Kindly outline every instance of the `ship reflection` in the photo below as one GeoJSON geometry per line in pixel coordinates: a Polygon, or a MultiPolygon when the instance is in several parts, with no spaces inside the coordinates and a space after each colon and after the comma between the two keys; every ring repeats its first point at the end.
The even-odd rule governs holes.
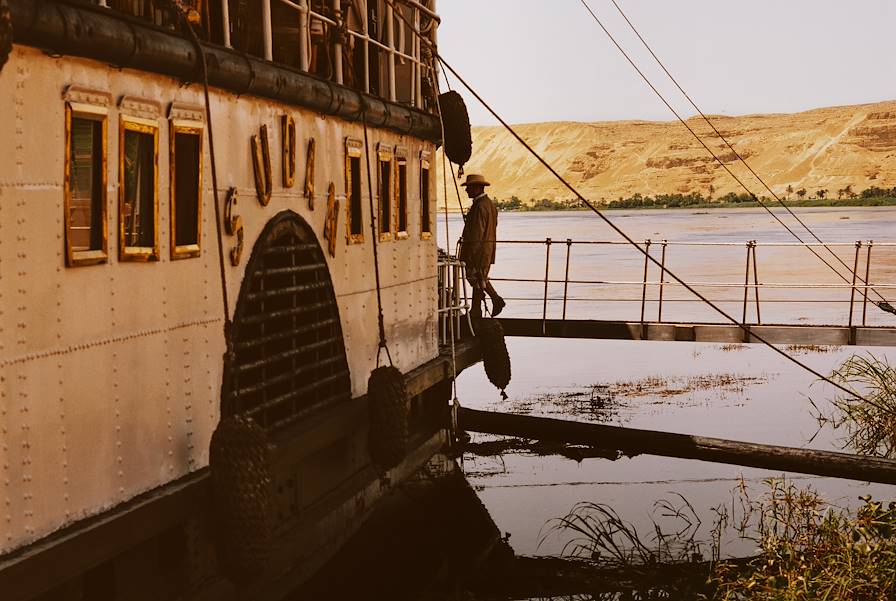
{"type": "Polygon", "coordinates": [[[639,600],[695,598],[706,581],[706,574],[687,566],[600,567],[595,562],[569,557],[529,557],[515,556],[507,541],[454,461],[438,456],[413,479],[395,488],[342,551],[299,591],[294,592],[288,601],[310,601],[340,599],[364,600],[407,599],[433,601],[536,600],[639,600]]]}

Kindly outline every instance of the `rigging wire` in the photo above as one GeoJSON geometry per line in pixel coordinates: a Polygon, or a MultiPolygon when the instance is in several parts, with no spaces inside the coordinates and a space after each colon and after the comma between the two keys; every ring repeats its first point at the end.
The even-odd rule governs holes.
{"type": "Polygon", "coordinates": [[[646,247],[640,245],[593,204],[584,197],[511,127],[445,60],[440,54],[436,53],[437,60],[454,75],[464,86],[512,136],[586,206],[606,223],[614,231],[679,284],[734,325],[787,360],[825,382],[854,398],[882,410],[879,403],[867,398],[824,375],[750,330],[749,326],[740,322],[663,265],[647,251],[646,247]]]}
{"type": "MultiPolygon", "coordinates": [[[[740,329],[787,360],[823,381],[856,399],[882,410],[884,409],[880,404],[839,383],[824,375],[750,330],[749,326],[738,321],[662,264],[650,254],[648,250],[640,245],[593,204],[585,198],[512,128],[465,80],[460,74],[447,63],[433,43],[420,35],[419,31],[399,12],[395,12],[417,35],[429,45],[436,60],[452,73],[461,83],[515,139],[585,205],[628,243],[636,249],[684,288],[740,329]]],[[[394,7],[393,0],[385,0],[389,5],[394,7]]],[[[653,88],[652,84],[645,78],[648,84],[653,88]]],[[[636,65],[631,64],[640,72],[636,65]]]]}
{"type": "MultiPolygon", "coordinates": [[[[820,239],[780,198],[735,149],[697,105],[673,76],[641,35],[615,0],[610,0],[651,55],[678,89],[734,155],[788,213],[848,271],[864,284],[867,283],[820,239]]],[[[580,0],[581,3],[619,51],[645,82],[682,124],[724,170],[764,209],[797,240],[805,245],[805,241],[782,220],[746,186],[744,182],[732,172],[716,153],[712,151],[694,130],[670,104],[621,46],[585,0],[580,0]]],[[[867,285],[859,288],[861,294],[874,305],[885,311],[896,314],[896,311],[876,289],[870,289],[880,298],[879,302],[867,298],[867,285]]],[[[805,247],[845,282],[850,283],[849,279],[811,247],[805,247]]]]}

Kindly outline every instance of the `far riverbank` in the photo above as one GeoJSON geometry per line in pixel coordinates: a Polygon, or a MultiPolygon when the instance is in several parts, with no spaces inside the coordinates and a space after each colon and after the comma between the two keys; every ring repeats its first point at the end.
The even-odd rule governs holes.
{"type": "MultiPolygon", "coordinates": [[[[620,205],[616,203],[606,204],[597,203],[596,207],[603,211],[658,210],[685,209],[703,209],[712,210],[761,207],[760,203],[751,200],[739,202],[715,201],[698,202],[693,204],[642,204],[620,205]]],[[[783,204],[788,207],[795,208],[875,207],[896,206],[896,197],[877,197],[873,198],[784,200],[783,204]]],[[[497,207],[503,212],[525,213],[532,212],[587,211],[588,208],[574,201],[548,201],[548,203],[537,203],[533,205],[518,205],[509,201],[495,200],[497,207]]],[[[780,207],[779,202],[765,198],[761,201],[768,207],[780,207]]],[[[457,213],[459,210],[456,203],[448,207],[448,213],[457,213]]],[[[439,206],[439,212],[444,211],[444,207],[439,206]]],[[[465,212],[469,205],[465,203],[465,212]]]]}

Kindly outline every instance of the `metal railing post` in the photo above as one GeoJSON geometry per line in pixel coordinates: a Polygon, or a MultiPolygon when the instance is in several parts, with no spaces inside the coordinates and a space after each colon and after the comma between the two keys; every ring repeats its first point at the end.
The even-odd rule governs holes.
{"type": "Polygon", "coordinates": [[[661,269],[658,299],[658,316],[657,321],[662,322],[663,295],[664,289],[665,262],[666,256],[667,240],[662,240],[661,265],[661,269]]]}
{"type": "Polygon", "coordinates": [[[751,242],[746,242],[746,266],[744,284],[743,310],[742,317],[742,324],[746,324],[747,320],[748,297],[751,254],[751,242]]]}
{"type": "Polygon", "coordinates": [[[756,323],[761,324],[760,304],[759,293],[758,272],[758,268],[756,252],[757,243],[754,239],[752,242],[752,259],[754,283],[754,294],[756,310],[756,323]]]}
{"type": "Polygon", "coordinates": [[[644,339],[646,334],[644,321],[645,317],[646,302],[647,280],[651,239],[646,239],[644,245],[645,243],[644,265],[643,270],[642,291],[640,319],[641,327],[641,339],[644,339]]]}
{"type": "Polygon", "coordinates": [[[368,0],[362,0],[362,24],[364,37],[363,40],[363,57],[364,67],[363,71],[364,85],[364,91],[370,93],[370,54],[369,31],[369,17],[368,0]]]}
{"type": "Polygon", "coordinates": [[[546,248],[545,263],[544,289],[543,306],[542,335],[546,334],[546,316],[548,296],[549,280],[550,250],[552,242],[552,239],[548,237],[545,241],[546,248]]]}
{"type": "Polygon", "coordinates": [[[262,16],[262,31],[264,55],[265,60],[271,61],[273,58],[272,49],[273,45],[272,38],[272,23],[271,0],[261,0],[262,16]]]}
{"type": "Polygon", "coordinates": [[[228,48],[231,48],[229,12],[229,0],[221,0],[222,31],[222,37],[223,45],[228,48]]]}
{"type": "Polygon", "coordinates": [[[334,37],[333,49],[334,57],[334,67],[336,83],[343,84],[343,67],[342,44],[340,38],[340,31],[343,25],[340,0],[332,0],[333,18],[336,22],[337,33],[334,37]]]}
{"type": "Polygon", "coordinates": [[[567,237],[566,242],[567,249],[566,250],[565,272],[564,279],[563,308],[562,319],[566,321],[568,289],[568,280],[571,248],[572,244],[572,240],[567,237]]]}
{"type": "MultiPolygon", "coordinates": [[[[308,0],[300,0],[299,19],[299,61],[300,69],[306,73],[309,69],[310,64],[309,43],[309,18],[308,11],[309,9],[308,0]]],[[[229,0],[224,0],[225,4],[229,0]]]]}
{"type": "Polygon", "coordinates": [[[851,329],[853,323],[854,299],[856,288],[857,273],[860,251],[862,244],[860,240],[855,242],[855,252],[854,265],[852,277],[848,324],[851,329]]]}
{"type": "Polygon", "coordinates": [[[864,283],[864,287],[862,317],[862,325],[866,326],[866,314],[867,310],[868,296],[870,289],[870,270],[871,252],[873,244],[873,240],[869,240],[867,244],[866,267],[864,283]]]}
{"type": "Polygon", "coordinates": [[[393,4],[386,2],[386,23],[387,45],[389,49],[387,67],[389,90],[389,100],[395,103],[396,99],[395,61],[394,32],[394,22],[395,18],[392,6],[393,4]]]}

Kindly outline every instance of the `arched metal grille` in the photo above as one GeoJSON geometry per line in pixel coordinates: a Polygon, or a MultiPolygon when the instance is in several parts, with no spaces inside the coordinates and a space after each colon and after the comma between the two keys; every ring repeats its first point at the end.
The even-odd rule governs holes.
{"type": "Polygon", "coordinates": [[[326,261],[311,229],[297,214],[287,211],[271,220],[260,237],[250,258],[235,315],[232,334],[234,354],[225,388],[223,414],[247,414],[268,431],[285,427],[309,411],[350,397],[351,389],[338,309],[326,261]]]}

